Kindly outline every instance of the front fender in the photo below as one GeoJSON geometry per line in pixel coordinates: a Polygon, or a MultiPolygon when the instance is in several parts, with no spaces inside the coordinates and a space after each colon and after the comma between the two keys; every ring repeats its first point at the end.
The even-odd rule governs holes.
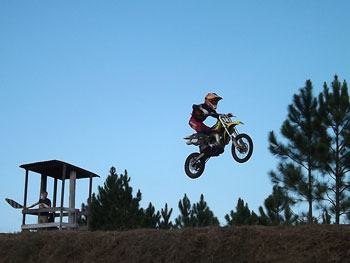
{"type": "MultiPolygon", "coordinates": [[[[240,121],[236,121],[229,123],[227,126],[228,132],[229,130],[230,136],[233,133],[235,126],[239,125],[243,125],[244,123],[240,121]]],[[[224,140],[226,145],[230,143],[231,138],[227,133],[225,129],[224,136],[224,140]]]]}
{"type": "Polygon", "coordinates": [[[228,123],[228,127],[232,126],[232,125],[236,126],[237,125],[241,125],[239,124],[243,125],[244,123],[241,121],[235,121],[233,122],[229,124],[228,123]]]}

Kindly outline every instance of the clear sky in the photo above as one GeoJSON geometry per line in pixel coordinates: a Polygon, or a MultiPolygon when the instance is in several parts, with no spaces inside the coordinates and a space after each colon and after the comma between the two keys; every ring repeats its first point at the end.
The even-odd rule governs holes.
{"type": "MultiPolygon", "coordinates": [[[[272,187],[267,173],[276,166],[276,160],[269,152],[267,138],[269,130],[278,131],[287,113],[287,106],[307,79],[312,79],[317,95],[324,81],[331,82],[336,72],[341,80],[350,78],[350,32],[350,1],[309,0],[227,1],[38,1],[18,1],[2,0],[0,4],[0,142],[0,212],[0,232],[20,231],[21,213],[5,203],[5,196],[23,203],[24,170],[18,168],[20,164],[53,159],[63,160],[100,174],[101,178],[94,181],[94,191],[103,183],[111,166],[115,166],[120,174],[127,168],[135,194],[138,188],[142,193],[142,206],[146,207],[150,201],[160,210],[166,202],[174,209],[173,218],[178,215],[178,201],[186,192],[192,203],[198,201],[201,193],[223,225],[225,213],[235,208],[238,197],[243,198],[255,212],[271,192],[272,187]],[[197,150],[194,146],[187,146],[182,138],[192,133],[188,121],[193,103],[201,103],[208,92],[216,92],[224,98],[219,105],[218,111],[223,113],[232,112],[247,124],[239,129],[252,136],[255,148],[251,160],[244,164],[235,163],[228,148],[224,155],[210,160],[202,177],[196,180],[188,179],[184,172],[184,161],[188,154],[197,150]]],[[[39,194],[39,174],[30,173],[28,203],[35,203],[39,194]]],[[[77,205],[86,200],[88,193],[87,181],[77,182],[77,205]]],[[[48,190],[52,199],[51,181],[48,190]]]]}

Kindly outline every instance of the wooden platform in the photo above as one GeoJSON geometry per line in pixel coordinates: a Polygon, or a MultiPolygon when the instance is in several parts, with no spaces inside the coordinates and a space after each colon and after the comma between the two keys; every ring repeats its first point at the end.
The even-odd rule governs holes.
{"type": "Polygon", "coordinates": [[[77,209],[69,208],[65,207],[61,208],[62,207],[57,207],[55,208],[51,208],[29,209],[23,209],[22,212],[23,215],[38,215],[41,213],[46,212],[53,213],[55,218],[60,218],[60,222],[53,222],[37,224],[22,224],[21,227],[22,230],[38,229],[47,228],[68,229],[77,230],[77,229],[81,230],[85,227],[80,228],[78,223],[77,221],[77,217],[82,214],[87,214],[81,212],[77,209]],[[73,219],[72,222],[62,222],[61,218],[64,217],[68,217],[68,216],[73,219]]]}
{"type": "Polygon", "coordinates": [[[21,228],[23,230],[37,229],[46,228],[53,228],[62,229],[66,228],[73,229],[78,229],[79,227],[79,225],[77,224],[63,223],[57,222],[54,222],[50,223],[34,224],[30,224],[22,225],[21,228]]]}

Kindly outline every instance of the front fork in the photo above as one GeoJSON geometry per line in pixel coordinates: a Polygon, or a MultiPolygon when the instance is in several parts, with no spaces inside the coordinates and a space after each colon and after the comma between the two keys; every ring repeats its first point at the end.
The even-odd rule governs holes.
{"type": "Polygon", "coordinates": [[[190,164],[192,165],[198,161],[199,160],[203,158],[204,156],[205,158],[205,163],[211,158],[209,157],[205,157],[206,154],[205,153],[201,153],[197,158],[193,159],[192,163],[190,164]]]}
{"type": "Polygon", "coordinates": [[[239,144],[237,142],[235,138],[238,136],[238,131],[234,126],[234,128],[233,132],[234,136],[230,134],[230,133],[227,128],[226,125],[223,125],[224,128],[227,134],[230,138],[231,139],[233,144],[234,144],[235,148],[239,148],[239,144]]]}

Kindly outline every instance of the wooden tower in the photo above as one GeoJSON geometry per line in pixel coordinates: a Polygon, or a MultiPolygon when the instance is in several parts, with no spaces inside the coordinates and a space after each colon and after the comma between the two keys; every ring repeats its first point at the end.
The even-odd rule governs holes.
{"type": "Polygon", "coordinates": [[[21,225],[22,230],[46,228],[71,229],[83,229],[78,226],[77,217],[82,214],[86,216],[87,220],[87,227],[89,227],[91,208],[92,182],[94,177],[99,177],[98,175],[84,169],[62,161],[56,160],[45,161],[20,165],[21,168],[25,169],[25,176],[24,199],[23,204],[24,208],[22,212],[23,213],[22,226],[21,225]],[[27,196],[29,172],[34,172],[41,175],[40,195],[43,191],[47,191],[47,181],[48,177],[52,177],[54,181],[53,188],[53,193],[52,208],[27,209],[27,196]],[[89,179],[88,209],[87,213],[75,208],[76,182],[77,179],[85,179],[89,179]],[[52,222],[40,224],[26,224],[26,215],[39,215],[40,212],[49,212],[53,214],[55,219],[59,216],[58,222],[52,222]],[[69,180],[69,206],[64,208],[64,202],[65,184],[66,180],[69,180]],[[58,180],[62,180],[61,189],[61,198],[59,206],[57,206],[57,184],[58,180]],[[68,216],[68,223],[63,221],[63,217],[65,217],[68,216]]]}

